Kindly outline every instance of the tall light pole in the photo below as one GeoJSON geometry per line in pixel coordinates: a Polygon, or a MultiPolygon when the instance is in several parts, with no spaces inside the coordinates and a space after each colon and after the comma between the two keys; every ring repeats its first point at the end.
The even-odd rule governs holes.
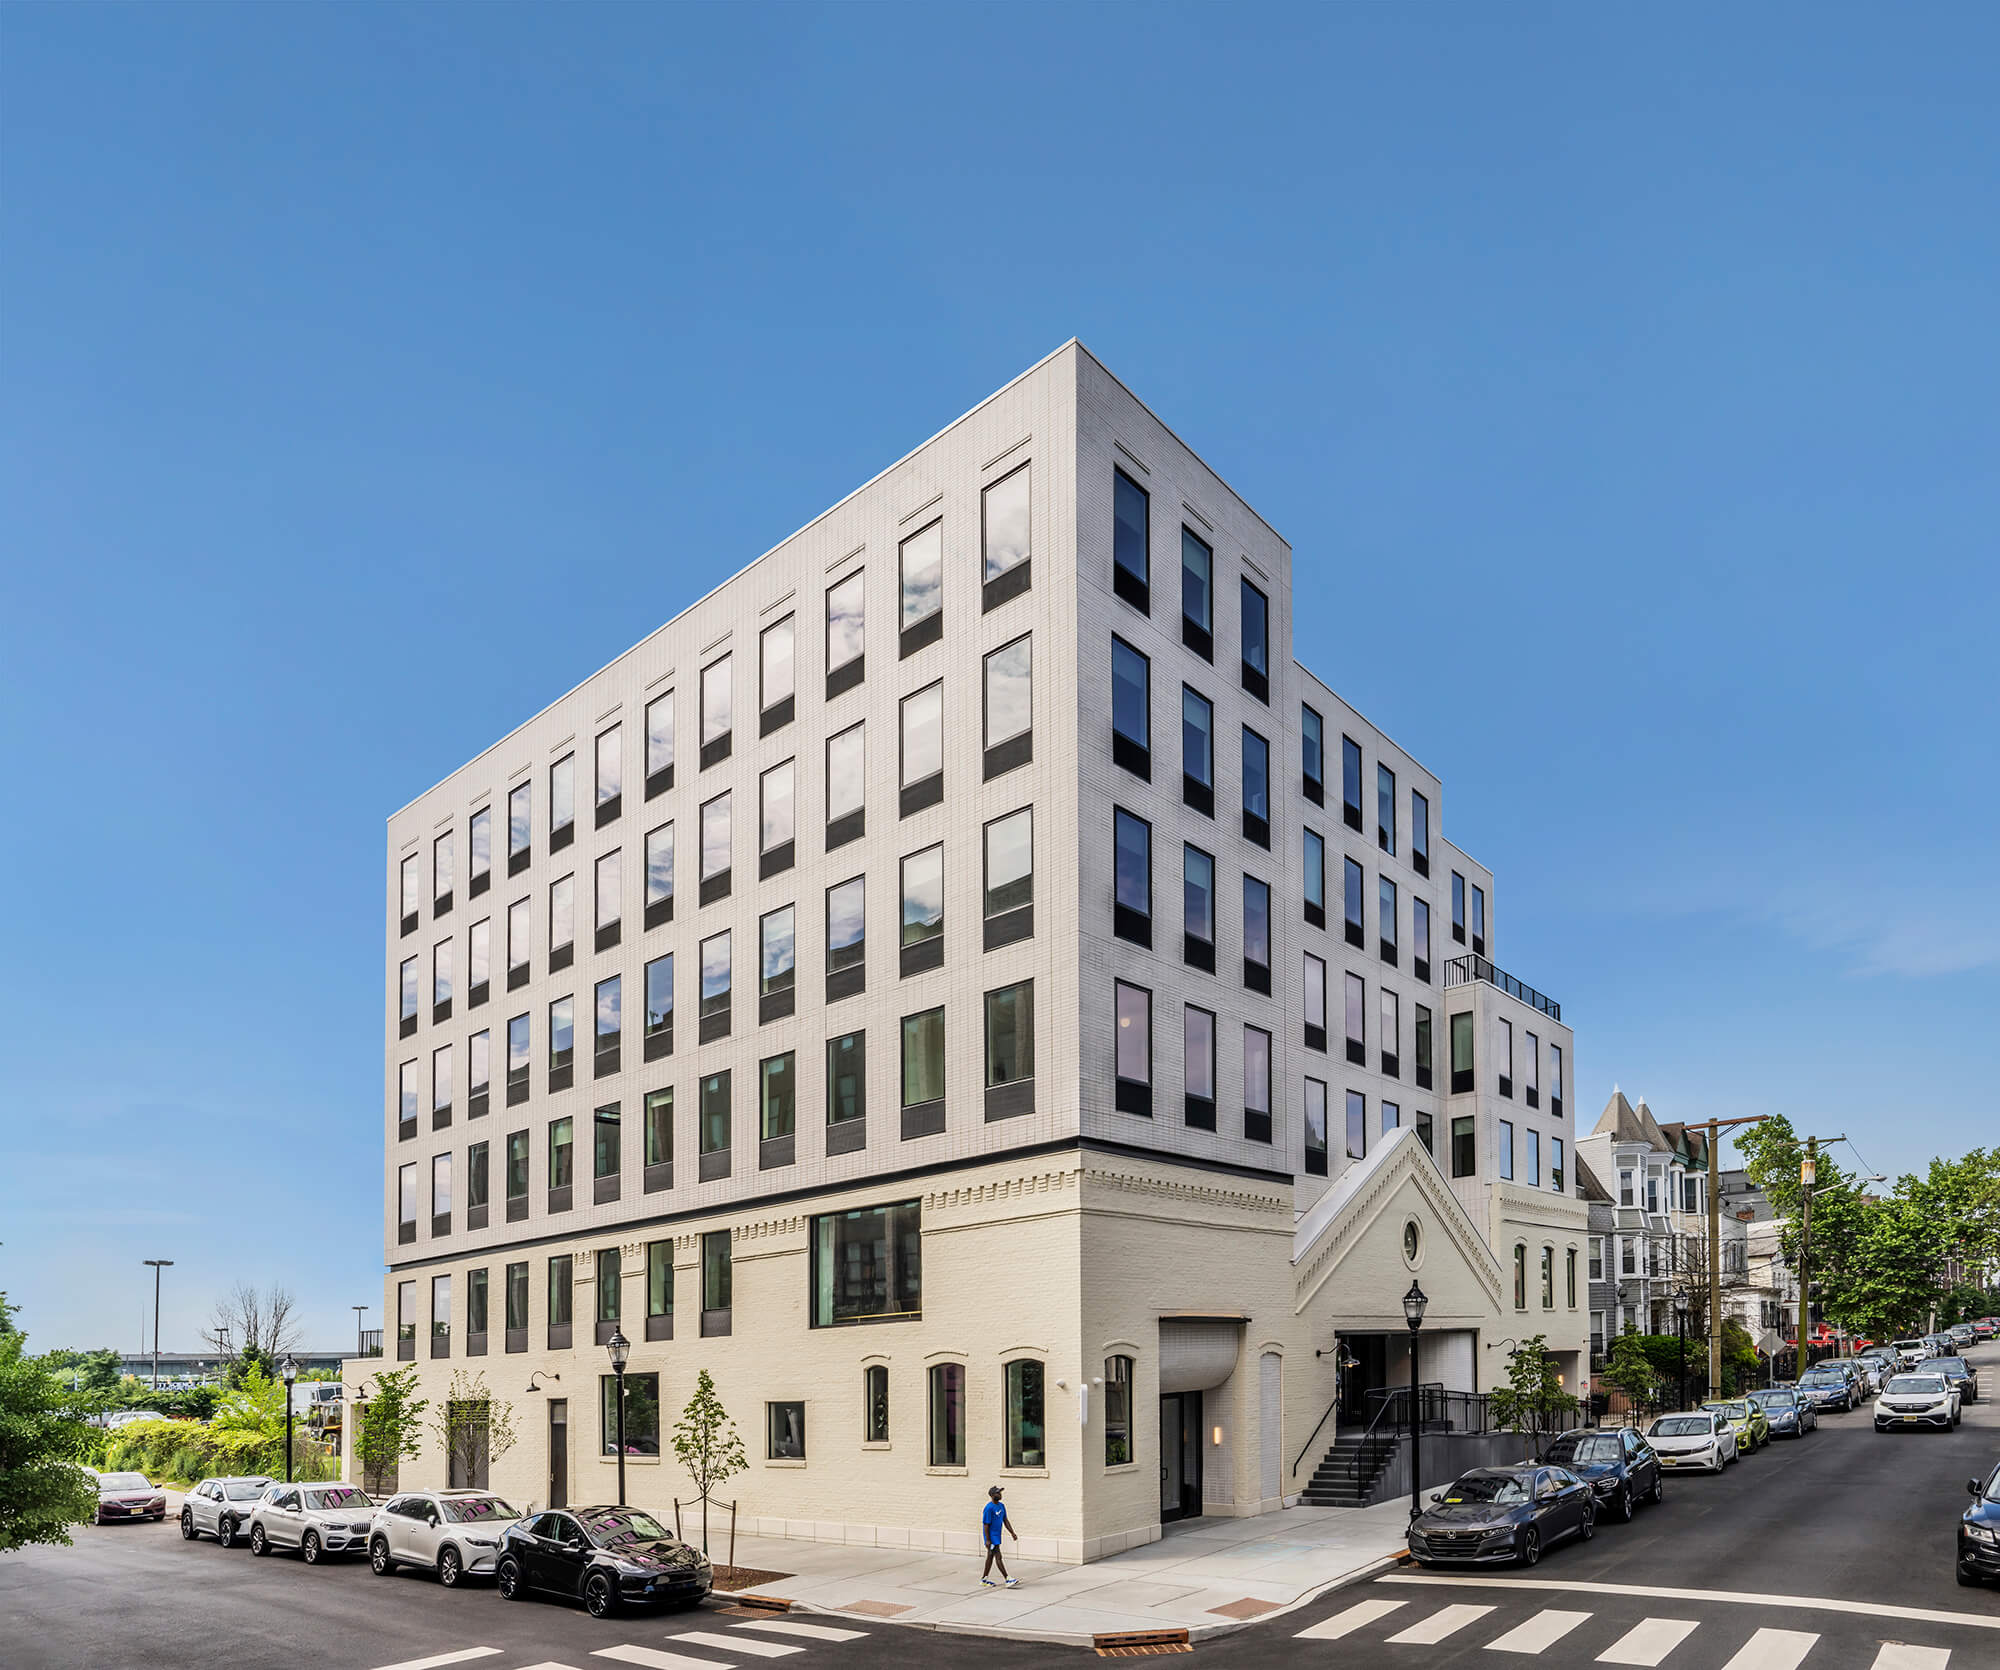
{"type": "Polygon", "coordinates": [[[357,1357],[361,1357],[363,1344],[362,1336],[363,1332],[362,1321],[366,1310],[371,1307],[364,1305],[355,1305],[350,1307],[357,1315],[357,1357]]]}
{"type": "Polygon", "coordinates": [[[616,1380],[616,1427],[618,1486],[618,1504],[623,1507],[626,1501],[626,1453],[624,1379],[631,1345],[622,1332],[622,1328],[614,1324],[614,1334],[607,1343],[607,1350],[616,1380]]]}
{"type": "Polygon", "coordinates": [[[142,1262],[155,1269],[156,1285],[154,1319],[153,1364],[153,1389],[157,1394],[159,1383],[159,1326],[161,1271],[164,1267],[172,1267],[173,1260],[149,1259],[142,1262]]]}
{"type": "Polygon", "coordinates": [[[293,1472],[293,1391],[299,1370],[295,1357],[288,1354],[281,1367],[281,1374],[285,1388],[286,1404],[286,1482],[292,1482],[293,1472]]]}
{"type": "Polygon", "coordinates": [[[1421,1501],[1418,1338],[1428,1298],[1415,1279],[1402,1301],[1409,1330],[1411,1371],[1410,1392],[1411,1416],[1411,1517],[1413,1522],[1421,1511],[1421,1501]]]}

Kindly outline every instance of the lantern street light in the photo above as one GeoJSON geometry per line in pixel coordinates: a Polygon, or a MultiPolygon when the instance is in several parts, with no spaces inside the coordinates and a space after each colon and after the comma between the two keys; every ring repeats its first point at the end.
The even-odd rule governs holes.
{"type": "Polygon", "coordinates": [[[624,1378],[632,1343],[622,1334],[622,1329],[614,1323],[614,1332],[607,1344],[607,1350],[616,1380],[616,1429],[618,1476],[618,1503],[622,1508],[626,1503],[626,1455],[624,1378]]]}
{"type": "Polygon", "coordinates": [[[281,1366],[281,1374],[285,1388],[286,1404],[286,1481],[291,1483],[293,1476],[293,1390],[299,1371],[299,1366],[294,1356],[288,1354],[281,1366]]]}
{"type": "Polygon", "coordinates": [[[1420,1496],[1421,1485],[1418,1357],[1418,1337],[1428,1300],[1419,1283],[1414,1279],[1402,1302],[1410,1334],[1411,1516],[1413,1521],[1421,1513],[1420,1496]]]}

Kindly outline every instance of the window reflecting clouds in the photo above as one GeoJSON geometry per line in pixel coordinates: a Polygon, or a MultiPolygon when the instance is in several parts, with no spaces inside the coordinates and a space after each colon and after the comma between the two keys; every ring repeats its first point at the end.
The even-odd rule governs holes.
{"type": "Polygon", "coordinates": [[[1030,557],[1030,488],[1031,466],[1025,464],[982,491],[983,578],[989,582],[1030,557]]]}
{"type": "Polygon", "coordinates": [[[943,932],[943,846],[937,845],[902,860],[902,944],[907,946],[934,938],[943,932]]]}
{"type": "Polygon", "coordinates": [[[864,573],[857,572],[827,590],[826,596],[826,643],[828,672],[835,671],[862,655],[865,649],[865,616],[864,573]]]}
{"type": "Polygon", "coordinates": [[[942,524],[940,520],[904,540],[900,546],[901,627],[906,630],[936,613],[942,607],[942,524]]]}
{"type": "Polygon", "coordinates": [[[701,879],[705,881],[731,868],[731,793],[725,793],[703,804],[700,810],[701,879]]]}

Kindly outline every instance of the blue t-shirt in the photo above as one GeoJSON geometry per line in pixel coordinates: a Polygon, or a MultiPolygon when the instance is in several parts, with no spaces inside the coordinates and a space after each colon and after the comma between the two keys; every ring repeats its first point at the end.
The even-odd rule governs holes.
{"type": "Polygon", "coordinates": [[[998,1546],[1001,1540],[1001,1532],[1006,1519],[1006,1511],[1003,1503],[990,1500],[981,1513],[986,1542],[992,1546],[998,1546]]]}

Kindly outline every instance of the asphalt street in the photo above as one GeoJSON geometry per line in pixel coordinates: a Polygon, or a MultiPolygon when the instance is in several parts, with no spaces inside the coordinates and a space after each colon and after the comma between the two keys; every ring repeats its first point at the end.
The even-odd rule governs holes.
{"type": "MultiPolygon", "coordinates": [[[[1601,1663],[1663,1666],[1663,1670],[2000,1670],[2000,1588],[1960,1589],[1953,1576],[1951,1547],[1968,1480],[2000,1462],[2000,1399],[1969,1406],[1957,1432],[1875,1434],[1867,1412],[1825,1417],[1817,1434],[1768,1446],[1718,1477],[1671,1475],[1664,1504],[1550,1552],[1533,1571],[1397,1572],[1331,1594],[1193,1650],[1220,1670],[1358,1663],[1426,1670],[1506,1664],[1489,1651],[1539,1659],[1533,1670],[1578,1670],[1601,1663]]],[[[854,1616],[744,1614],[721,1596],[694,1614],[636,1614],[600,1621],[556,1600],[505,1603],[485,1584],[447,1592],[425,1575],[377,1578],[359,1561],[307,1568],[296,1558],[182,1541],[172,1524],[82,1528],[72,1549],[31,1549],[0,1559],[0,1663],[7,1670],[297,1666],[301,1670],[369,1670],[459,1663],[495,1670],[574,1670],[625,1663],[665,1670],[751,1670],[785,1659],[785,1670],[841,1670],[842,1664],[933,1666],[945,1657],[976,1668],[1089,1656],[1087,1650],[933,1633],[854,1616]]],[[[2000,1347],[1977,1353],[1987,1385],[2000,1394],[2000,1347]]]]}

